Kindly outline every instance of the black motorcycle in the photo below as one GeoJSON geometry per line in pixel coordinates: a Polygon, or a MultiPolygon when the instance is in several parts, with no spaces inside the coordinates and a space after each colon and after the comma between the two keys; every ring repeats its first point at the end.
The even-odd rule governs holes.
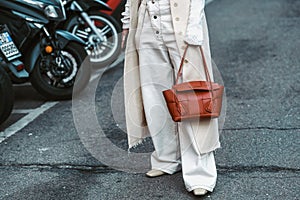
{"type": "Polygon", "coordinates": [[[82,69],[82,64],[87,55],[84,48],[85,42],[68,32],[63,30],[57,30],[57,24],[61,21],[66,20],[65,10],[60,0],[0,0],[0,24],[5,23],[8,27],[12,34],[12,37],[16,44],[22,55],[21,60],[25,65],[27,71],[30,72],[30,80],[34,88],[40,93],[49,99],[71,99],[73,88],[76,78],[81,85],[80,89],[88,82],[90,75],[89,68],[82,69]]]}
{"type": "Polygon", "coordinates": [[[11,112],[13,107],[14,99],[12,84],[10,79],[7,73],[4,69],[5,68],[0,67],[0,124],[1,124],[7,119],[11,112]]]}
{"type": "Polygon", "coordinates": [[[0,124],[2,124],[9,116],[11,112],[13,107],[14,99],[12,84],[10,79],[7,73],[4,69],[5,68],[0,67],[0,124]]]}
{"type": "Polygon", "coordinates": [[[90,62],[96,62],[99,67],[106,66],[110,64],[117,59],[121,51],[121,38],[120,34],[121,30],[120,24],[112,17],[108,15],[101,12],[100,10],[112,10],[107,4],[100,0],[64,0],[63,3],[65,7],[66,13],[68,20],[64,22],[60,25],[63,29],[67,30],[79,37],[86,42],[86,50],[90,57],[90,62]]]}
{"type": "Polygon", "coordinates": [[[21,53],[16,46],[10,35],[10,32],[8,28],[5,24],[0,24],[0,124],[2,124],[9,116],[12,110],[14,102],[14,97],[12,84],[10,78],[12,76],[20,78],[27,78],[30,76],[25,69],[24,64],[18,59],[21,57],[21,53]]]}

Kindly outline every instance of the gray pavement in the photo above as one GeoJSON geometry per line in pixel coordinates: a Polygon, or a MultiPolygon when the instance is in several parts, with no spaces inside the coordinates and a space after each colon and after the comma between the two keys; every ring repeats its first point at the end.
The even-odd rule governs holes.
{"type": "MultiPolygon", "coordinates": [[[[218,171],[218,181],[214,192],[207,195],[201,199],[235,200],[262,199],[299,199],[300,185],[300,158],[299,154],[300,118],[300,82],[299,76],[300,58],[299,54],[300,38],[300,0],[255,0],[251,1],[216,0],[206,8],[213,57],[222,75],[226,87],[227,103],[226,121],[221,136],[222,148],[215,151],[218,171]]],[[[40,116],[27,126],[0,144],[0,199],[92,199],[179,199],[198,199],[185,190],[181,172],[152,179],[147,178],[141,173],[127,173],[99,161],[88,151],[76,129],[72,113],[72,102],[66,101],[58,104],[40,116]]],[[[98,85],[95,99],[97,117],[107,138],[124,151],[128,148],[126,136],[121,129],[124,125],[124,119],[122,122],[123,104],[122,99],[111,101],[111,95],[120,91],[113,91],[118,85],[123,72],[121,63],[117,67],[106,71],[98,85]],[[113,103],[114,112],[121,113],[116,123],[110,110],[113,103]]],[[[45,101],[37,94],[31,92],[32,101],[37,106],[45,101]]],[[[153,148],[149,139],[141,149],[150,153],[153,148]]],[[[102,144],[95,139],[94,146],[102,144]]]]}

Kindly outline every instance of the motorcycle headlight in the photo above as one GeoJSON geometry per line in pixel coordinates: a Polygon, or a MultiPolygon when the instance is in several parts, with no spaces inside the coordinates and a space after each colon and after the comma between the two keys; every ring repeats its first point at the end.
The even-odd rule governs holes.
{"type": "Polygon", "coordinates": [[[59,16],[57,12],[56,11],[55,7],[51,5],[49,5],[45,7],[44,12],[45,13],[47,17],[52,18],[58,18],[59,16]]]}

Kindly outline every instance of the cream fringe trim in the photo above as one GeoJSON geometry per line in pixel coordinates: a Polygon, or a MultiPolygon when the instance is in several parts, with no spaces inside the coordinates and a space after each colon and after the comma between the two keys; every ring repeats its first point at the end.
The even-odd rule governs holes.
{"type": "Polygon", "coordinates": [[[131,153],[130,149],[131,150],[136,148],[140,145],[141,145],[146,141],[147,137],[142,139],[141,139],[134,143],[135,144],[130,145],[128,149],[128,153],[131,153]]]}

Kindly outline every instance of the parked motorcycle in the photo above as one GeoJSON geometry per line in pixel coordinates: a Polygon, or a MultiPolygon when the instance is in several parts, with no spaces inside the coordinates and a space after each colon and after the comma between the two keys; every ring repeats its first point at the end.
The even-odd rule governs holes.
{"type": "Polygon", "coordinates": [[[30,80],[34,88],[40,93],[49,99],[70,99],[72,96],[72,92],[76,77],[81,86],[75,88],[81,88],[86,85],[90,77],[89,68],[82,69],[82,64],[87,55],[84,48],[85,42],[68,32],[63,30],[57,30],[57,24],[61,21],[66,20],[65,10],[60,0],[0,0],[0,23],[6,23],[12,33],[12,37],[16,44],[22,55],[20,59],[25,65],[27,71],[30,72],[30,80]]]}
{"type": "Polygon", "coordinates": [[[14,97],[12,85],[11,81],[7,73],[4,69],[5,68],[0,67],[0,124],[1,124],[8,118],[11,113],[13,106],[14,101],[14,97]]]}
{"type": "Polygon", "coordinates": [[[14,101],[14,97],[12,84],[9,75],[20,78],[27,78],[30,76],[25,69],[24,64],[18,59],[22,56],[20,52],[16,46],[10,35],[10,32],[8,28],[5,24],[0,24],[0,125],[7,119],[11,112],[13,107],[14,101]]]}
{"type": "Polygon", "coordinates": [[[90,57],[90,62],[96,62],[98,66],[106,66],[110,64],[115,61],[118,57],[121,51],[121,37],[119,33],[121,32],[121,27],[119,23],[112,17],[108,15],[101,12],[100,10],[112,10],[107,4],[102,1],[98,0],[64,0],[63,3],[65,7],[68,20],[64,22],[60,25],[64,29],[69,31],[82,39],[86,42],[86,50],[90,57]]]}

